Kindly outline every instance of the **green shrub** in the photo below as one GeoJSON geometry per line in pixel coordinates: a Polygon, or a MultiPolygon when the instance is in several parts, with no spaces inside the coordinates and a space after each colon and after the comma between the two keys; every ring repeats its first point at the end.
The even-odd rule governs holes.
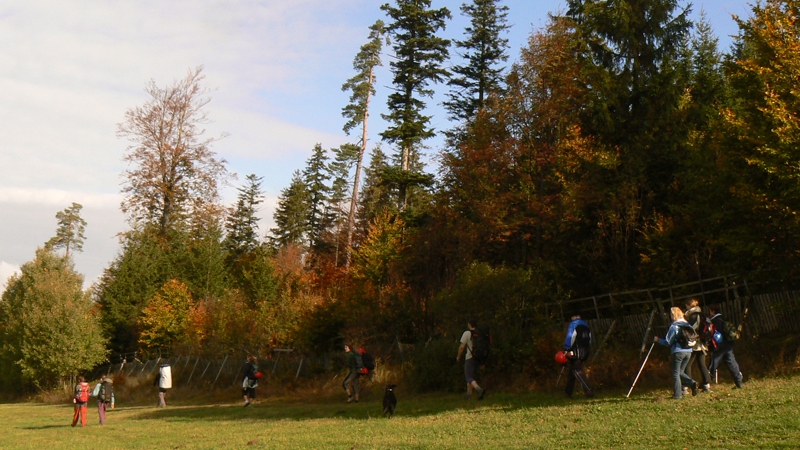
{"type": "Polygon", "coordinates": [[[415,346],[410,363],[408,382],[417,392],[429,392],[433,391],[452,392],[466,389],[463,371],[464,362],[456,362],[459,343],[451,339],[439,339],[431,339],[426,343],[421,343],[415,346]]]}

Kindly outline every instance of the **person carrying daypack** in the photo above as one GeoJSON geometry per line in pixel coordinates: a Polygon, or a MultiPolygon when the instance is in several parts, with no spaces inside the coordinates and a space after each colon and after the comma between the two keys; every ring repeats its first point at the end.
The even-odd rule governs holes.
{"type": "Polygon", "coordinates": [[[362,355],[358,351],[346,344],[344,346],[346,365],[349,371],[342,384],[343,389],[347,392],[348,396],[347,404],[353,402],[358,403],[359,399],[359,378],[361,371],[364,367],[362,355]]]}
{"type": "Polygon", "coordinates": [[[686,368],[686,374],[692,379],[692,367],[696,360],[701,376],[701,380],[700,389],[705,392],[711,392],[710,381],[711,380],[706,361],[706,355],[708,348],[706,342],[707,342],[710,325],[706,320],[705,316],[702,312],[697,299],[690,299],[685,302],[686,310],[684,315],[685,319],[691,326],[698,336],[695,344],[692,348],[691,356],[686,368]]]}
{"type": "Polygon", "coordinates": [[[361,366],[360,364],[361,369],[359,371],[360,375],[365,376],[370,376],[375,369],[375,360],[373,356],[362,347],[357,350],[357,364],[359,355],[360,356],[361,366]]]}
{"type": "Polygon", "coordinates": [[[158,372],[154,380],[153,385],[158,387],[158,391],[159,401],[157,407],[166,407],[165,399],[165,395],[168,389],[172,388],[171,366],[168,364],[161,364],[158,372]]]}
{"type": "MultiPolygon", "coordinates": [[[[456,361],[460,361],[462,356],[465,356],[465,376],[467,384],[467,392],[465,396],[466,399],[471,399],[473,391],[478,394],[478,400],[482,400],[486,394],[486,390],[478,385],[474,377],[476,367],[480,364],[474,357],[473,350],[475,348],[473,336],[478,337],[478,325],[477,320],[473,319],[468,321],[468,329],[462,335],[460,341],[460,345],[456,361]]],[[[481,361],[480,363],[485,363],[485,361],[481,361]]]]}
{"type": "Polygon", "coordinates": [[[580,383],[582,389],[588,398],[594,397],[594,393],[583,370],[583,365],[590,355],[591,344],[592,340],[591,331],[587,323],[582,320],[580,312],[577,311],[572,314],[571,319],[566,335],[564,349],[567,359],[568,372],[565,393],[568,398],[572,397],[576,380],[580,383]]]}
{"type": "Polygon", "coordinates": [[[671,368],[673,380],[673,399],[678,399],[682,398],[682,386],[684,385],[690,388],[693,396],[697,395],[698,383],[689,376],[686,371],[692,352],[692,347],[696,344],[697,334],[685,319],[683,312],[679,307],[673,307],[670,309],[673,321],[668,330],[665,338],[654,337],[654,342],[671,348],[671,368]]]}
{"type": "Polygon", "coordinates": [[[86,422],[87,407],[89,398],[89,392],[90,388],[88,383],[85,380],[83,376],[78,376],[77,380],[78,382],[75,387],[73,401],[74,405],[74,413],[72,427],[75,427],[79,418],[81,421],[81,426],[85,428],[86,422]]]}
{"type": "Polygon", "coordinates": [[[114,408],[115,400],[112,380],[105,375],[102,375],[99,381],[94,388],[92,394],[93,397],[97,398],[98,406],[98,410],[100,425],[104,425],[108,406],[110,405],[112,409],[114,408]]]}
{"type": "Polygon", "coordinates": [[[258,370],[257,359],[255,355],[249,355],[247,358],[244,369],[244,373],[242,383],[242,393],[245,402],[243,407],[250,407],[256,397],[256,393],[255,389],[258,385],[258,379],[261,378],[261,374],[258,370]]]}
{"type": "Polygon", "coordinates": [[[733,324],[727,321],[721,313],[719,304],[713,304],[709,306],[710,317],[706,319],[716,328],[717,332],[714,336],[719,340],[717,348],[713,351],[710,372],[710,376],[715,378],[717,370],[722,362],[726,364],[733,378],[736,388],[743,388],[743,377],[733,352],[734,342],[738,338],[733,324]]]}

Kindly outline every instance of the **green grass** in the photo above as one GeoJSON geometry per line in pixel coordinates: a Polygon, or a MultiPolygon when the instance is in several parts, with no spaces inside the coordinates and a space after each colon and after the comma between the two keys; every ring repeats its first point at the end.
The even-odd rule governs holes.
{"type": "Polygon", "coordinates": [[[554,394],[491,394],[483,401],[465,401],[461,395],[409,396],[398,390],[399,404],[395,417],[389,420],[380,417],[382,395],[377,387],[357,405],[348,405],[341,401],[302,402],[294,400],[268,398],[251,408],[243,408],[240,403],[205,405],[180,404],[176,398],[168,398],[169,408],[121,405],[109,413],[105,427],[98,426],[96,406],[90,403],[87,428],[71,428],[72,406],[22,403],[0,405],[0,423],[4,424],[0,438],[0,449],[67,449],[92,448],[115,449],[244,449],[267,448],[374,449],[555,448],[633,448],[674,449],[695,448],[800,449],[800,377],[789,378],[754,380],[746,384],[744,390],[733,390],[730,384],[718,385],[714,393],[672,401],[666,389],[647,392],[636,390],[630,399],[624,398],[624,393],[605,393],[590,401],[579,395],[571,401],[554,394]]]}

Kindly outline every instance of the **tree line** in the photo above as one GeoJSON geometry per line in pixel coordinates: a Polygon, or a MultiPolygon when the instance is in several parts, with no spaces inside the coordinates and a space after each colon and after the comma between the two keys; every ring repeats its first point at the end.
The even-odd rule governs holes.
{"type": "MultiPolygon", "coordinates": [[[[233,206],[222,206],[217,189],[232,178],[212,147],[217,138],[203,135],[210,98],[200,67],[166,87],[147,84],[148,102],[127,112],[117,133],[129,141],[122,206],[131,228],[120,235],[122,249],[89,294],[81,292],[68,255],[80,247],[61,231],[8,285],[1,304],[6,312],[36,298],[31,286],[45,282],[56,265],[65,274],[58,286],[72,286],[69,294],[92,321],[98,356],[76,363],[69,370],[92,367],[110,350],[121,352],[156,346],[175,346],[189,352],[289,345],[320,353],[354,341],[386,346],[446,339],[472,318],[504,328],[506,346],[497,352],[500,365],[538,356],[541,342],[528,339],[531,327],[550,325],[541,305],[575,296],[688,281],[732,273],[768,272],[775,279],[791,280],[800,253],[798,119],[798,1],[769,0],[753,5],[749,18],[736,18],[740,31],[728,52],[722,51],[704,14],[695,24],[677,0],[600,2],[568,0],[566,12],[551,15],[545,27],[534,31],[515,62],[508,66],[507,7],[497,0],[473,0],[460,8],[469,21],[462,40],[450,41],[440,36],[452,14],[426,0],[399,0],[381,7],[387,18],[372,25],[352,64],[356,74],[342,85],[351,98],[342,110],[345,133],[356,131],[355,141],[326,151],[320,143],[281,193],[274,216],[276,226],[262,239],[256,211],[264,196],[259,175],[247,175],[233,206]],[[375,72],[388,48],[391,52],[391,84],[381,141],[367,153],[369,109],[377,94],[375,72]],[[452,128],[437,132],[425,110],[437,84],[449,87],[445,108],[452,128]],[[427,139],[444,132],[446,144],[437,154],[438,173],[426,173],[421,156],[427,139]],[[450,64],[453,47],[463,63],[450,64]],[[55,252],[66,241],[66,255],[55,252]]],[[[3,318],[3,371],[31,381],[20,352],[23,333],[10,311],[3,318]]]]}

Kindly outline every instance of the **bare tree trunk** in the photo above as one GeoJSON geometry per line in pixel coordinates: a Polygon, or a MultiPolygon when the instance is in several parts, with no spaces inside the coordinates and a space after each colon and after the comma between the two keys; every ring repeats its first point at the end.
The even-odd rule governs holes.
{"type": "MultiPolygon", "coordinates": [[[[361,146],[358,155],[357,164],[353,186],[353,191],[348,219],[347,241],[346,252],[346,269],[348,269],[351,261],[352,240],[355,216],[357,208],[357,202],[359,190],[360,176],[363,164],[363,159],[367,143],[367,130],[369,111],[369,105],[371,94],[371,88],[373,81],[374,68],[370,68],[369,83],[370,89],[367,90],[366,104],[363,123],[362,138],[361,146]]],[[[373,54],[373,59],[376,57],[373,54]]]]}

